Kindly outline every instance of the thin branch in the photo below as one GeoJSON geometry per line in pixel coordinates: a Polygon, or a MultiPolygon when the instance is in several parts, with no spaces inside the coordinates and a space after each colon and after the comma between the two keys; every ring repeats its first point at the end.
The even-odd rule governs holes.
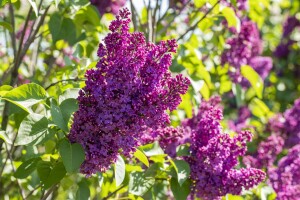
{"type": "MultiPolygon", "coordinates": [[[[12,143],[12,145],[11,149],[9,152],[7,145],[5,144],[7,151],[7,152],[12,168],[14,174],[16,171],[16,170],[13,163],[13,159],[11,155],[11,153],[13,150],[14,148],[12,143]]],[[[20,184],[18,179],[16,179],[17,184],[20,191],[21,197],[23,200],[25,200],[24,193],[23,188],[22,190],[21,184],[20,184]]]]}
{"type": "Polygon", "coordinates": [[[103,200],[107,200],[114,195],[119,191],[125,187],[127,185],[123,185],[117,189],[102,199],[103,200]]]}
{"type": "MultiPolygon", "coordinates": [[[[26,28],[29,21],[30,16],[32,11],[32,7],[30,7],[25,23],[23,32],[22,33],[21,37],[18,51],[15,56],[14,59],[14,64],[11,73],[11,79],[10,84],[12,87],[15,83],[17,79],[18,74],[19,64],[20,63],[19,58],[23,41],[25,34],[26,28]]],[[[8,108],[9,104],[6,100],[4,107],[2,115],[1,129],[5,131],[7,127],[8,121],[8,108]]],[[[3,142],[2,138],[0,141],[0,150],[1,152],[3,142]]],[[[15,35],[13,32],[12,36],[12,40],[15,40],[15,35]]],[[[11,3],[10,4],[11,6],[11,3]]]]}
{"type": "Polygon", "coordinates": [[[167,32],[165,31],[169,29],[168,28],[172,25],[172,23],[178,15],[182,12],[191,1],[192,0],[189,0],[185,5],[181,7],[178,13],[179,14],[174,13],[173,16],[172,20],[170,20],[171,23],[169,23],[165,26],[164,27],[161,31],[160,30],[158,34],[161,34],[167,32]]]}
{"type": "Polygon", "coordinates": [[[184,38],[185,35],[189,33],[189,32],[194,30],[201,21],[205,19],[210,12],[217,6],[218,3],[219,5],[220,0],[218,0],[204,15],[203,17],[198,20],[195,24],[188,29],[187,30],[184,34],[183,34],[176,40],[178,41],[184,38]]]}
{"type": "Polygon", "coordinates": [[[29,198],[36,190],[42,186],[40,183],[38,186],[37,186],[32,190],[31,190],[25,198],[26,200],[29,199],[29,198]]]}
{"type": "Polygon", "coordinates": [[[9,6],[9,11],[11,20],[12,32],[11,31],[12,45],[13,49],[14,57],[16,57],[16,43],[15,28],[15,20],[14,11],[12,3],[10,3],[9,6]]]}
{"type": "Polygon", "coordinates": [[[49,197],[51,193],[55,191],[58,187],[57,183],[56,185],[52,186],[46,193],[46,194],[42,196],[40,200],[45,200],[49,197]]]}
{"type": "Polygon", "coordinates": [[[85,81],[85,79],[74,78],[72,79],[61,80],[50,84],[49,86],[45,87],[45,90],[47,90],[52,87],[58,84],[63,82],[74,81],[74,82],[79,81],[85,81]]]}
{"type": "Polygon", "coordinates": [[[134,31],[137,31],[138,29],[137,22],[136,18],[137,14],[133,4],[132,0],[130,0],[130,4],[132,15],[132,20],[134,28],[134,31]]]}

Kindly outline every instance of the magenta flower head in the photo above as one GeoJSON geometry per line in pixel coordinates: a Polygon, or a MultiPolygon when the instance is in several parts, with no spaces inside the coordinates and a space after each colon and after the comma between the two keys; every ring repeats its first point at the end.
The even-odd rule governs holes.
{"type": "MultiPolygon", "coordinates": [[[[227,40],[227,44],[231,47],[225,50],[221,57],[221,61],[223,65],[227,63],[236,70],[230,72],[229,74],[234,83],[241,83],[243,79],[240,73],[240,66],[252,64],[250,60],[262,53],[262,42],[260,38],[259,31],[256,24],[249,20],[241,20],[241,28],[240,32],[236,34],[232,37],[227,40]]],[[[251,61],[255,63],[255,65],[259,65],[258,64],[255,59],[251,61]]]]}
{"type": "Polygon", "coordinates": [[[295,100],[294,104],[291,108],[286,110],[283,114],[280,113],[276,115],[269,120],[268,127],[269,128],[271,132],[279,134],[285,139],[285,146],[287,147],[291,147],[300,143],[300,98],[296,100],[295,100]]]}
{"type": "Polygon", "coordinates": [[[90,0],[91,4],[95,6],[99,11],[101,15],[105,14],[106,13],[111,13],[115,15],[117,15],[120,9],[126,4],[126,0],[90,0]]]}
{"type": "Polygon", "coordinates": [[[277,194],[277,199],[280,200],[299,200],[300,194],[300,143],[289,150],[288,154],[279,161],[278,166],[278,167],[270,169],[268,173],[269,177],[269,181],[276,192],[277,194]]]}
{"type": "Polygon", "coordinates": [[[74,121],[69,136],[70,141],[80,143],[84,148],[86,157],[84,162],[81,167],[81,172],[85,174],[90,175],[98,171],[104,172],[116,159],[121,151],[126,157],[132,152],[139,142],[138,140],[146,130],[155,129],[166,126],[170,121],[167,110],[175,110],[181,101],[180,95],[186,93],[190,83],[188,79],[180,75],[172,77],[169,69],[172,58],[171,53],[175,52],[177,46],[175,40],[162,41],[157,45],[146,41],[143,33],[129,33],[130,13],[127,9],[123,9],[109,27],[111,32],[105,37],[104,42],[99,45],[98,54],[99,60],[95,69],[88,70],[86,73],[86,86],[78,93],[79,109],[74,115],[74,121]]]}
{"type": "Polygon", "coordinates": [[[259,144],[256,155],[250,156],[245,156],[243,159],[244,165],[259,168],[268,168],[273,166],[278,154],[279,155],[282,152],[284,144],[284,139],[277,134],[273,134],[270,136],[264,141],[259,144]]]}
{"type": "Polygon", "coordinates": [[[221,110],[217,108],[211,107],[210,108],[201,119],[196,129],[192,130],[191,138],[192,138],[190,150],[191,150],[191,156],[186,158],[187,162],[190,164],[191,170],[191,178],[193,181],[192,190],[192,194],[203,199],[221,199],[221,197],[229,193],[239,195],[243,188],[248,189],[258,184],[265,179],[265,173],[258,169],[253,168],[235,169],[238,164],[238,157],[245,155],[247,149],[246,142],[250,141],[252,137],[251,133],[248,131],[242,131],[237,133],[234,137],[230,137],[230,135],[223,132],[220,122],[223,116],[221,110]]]}

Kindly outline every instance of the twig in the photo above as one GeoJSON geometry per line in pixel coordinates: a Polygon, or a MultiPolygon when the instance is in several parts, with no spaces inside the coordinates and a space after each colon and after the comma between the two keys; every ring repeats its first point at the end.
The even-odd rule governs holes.
{"type": "MultiPolygon", "coordinates": [[[[18,51],[15,55],[14,60],[14,64],[11,73],[11,79],[10,84],[12,87],[15,83],[17,79],[19,66],[20,60],[19,62],[19,57],[21,50],[22,45],[25,34],[26,28],[29,21],[32,10],[32,7],[30,7],[25,23],[23,31],[21,37],[18,51]]],[[[4,107],[2,116],[1,129],[5,131],[7,127],[8,121],[8,114],[9,104],[6,100],[4,107]]],[[[3,142],[4,142],[1,138],[0,140],[0,150],[1,152],[3,142]]],[[[12,40],[16,40],[15,33],[12,33],[12,40]]],[[[10,4],[12,7],[11,3],[10,4]]],[[[13,10],[11,7],[10,8],[13,10]]]]}
{"type": "MultiPolygon", "coordinates": [[[[14,174],[16,172],[13,162],[13,157],[12,159],[11,153],[13,150],[14,148],[12,143],[12,145],[11,149],[9,152],[7,145],[5,144],[7,151],[8,156],[11,163],[12,169],[14,174]]],[[[23,189],[22,190],[21,184],[20,184],[18,179],[16,179],[17,184],[19,188],[21,196],[22,199],[25,200],[23,189]]]]}
{"type": "Polygon", "coordinates": [[[42,186],[41,185],[40,183],[38,186],[37,186],[32,190],[31,190],[25,198],[26,199],[28,199],[34,192],[35,191],[42,186]]]}
{"type": "Polygon", "coordinates": [[[221,0],[218,0],[204,15],[203,17],[198,20],[195,24],[188,29],[187,30],[185,33],[180,36],[177,40],[178,41],[184,38],[184,36],[190,32],[190,31],[194,30],[201,21],[205,19],[208,14],[215,8],[220,1],[221,0]]]}
{"type": "MultiPolygon", "coordinates": [[[[184,10],[185,7],[186,9],[186,6],[192,1],[190,0],[183,6],[182,6],[177,15],[175,12],[173,15],[173,16],[172,20],[169,21],[173,22],[174,21],[178,14],[179,14],[184,10]]],[[[168,23],[166,27],[165,25],[164,27],[160,32],[159,30],[159,34],[165,33],[166,29],[167,31],[168,29],[172,24],[173,23],[168,23]]]]}
{"type": "Polygon", "coordinates": [[[117,189],[102,199],[103,200],[107,200],[114,195],[119,191],[125,187],[127,185],[123,185],[117,189]]]}
{"type": "Polygon", "coordinates": [[[130,0],[130,4],[132,15],[132,20],[134,28],[134,31],[137,31],[138,29],[136,18],[137,14],[133,4],[132,0],[130,0]]]}
{"type": "Polygon", "coordinates": [[[14,57],[16,57],[16,43],[15,28],[15,21],[14,10],[11,2],[9,5],[9,11],[11,20],[12,32],[11,31],[12,45],[13,49],[14,57]]]}
{"type": "Polygon", "coordinates": [[[50,84],[49,86],[45,87],[45,90],[47,90],[52,87],[59,83],[67,81],[67,82],[70,81],[85,81],[85,79],[74,78],[72,79],[67,79],[58,81],[50,84]]]}
{"type": "Polygon", "coordinates": [[[42,196],[40,200],[45,200],[49,197],[51,193],[55,191],[58,187],[57,183],[56,185],[52,186],[46,193],[46,194],[42,196]]]}

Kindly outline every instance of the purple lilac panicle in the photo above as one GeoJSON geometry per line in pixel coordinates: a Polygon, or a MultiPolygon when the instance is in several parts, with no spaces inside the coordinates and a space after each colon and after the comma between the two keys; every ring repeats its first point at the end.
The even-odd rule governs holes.
{"type": "Polygon", "coordinates": [[[221,57],[221,63],[224,64],[228,63],[230,66],[234,67],[235,71],[230,71],[229,74],[235,83],[241,83],[243,79],[240,73],[240,67],[243,65],[248,65],[251,59],[261,54],[262,52],[262,41],[261,41],[258,29],[255,23],[249,20],[241,20],[241,29],[240,33],[236,34],[231,38],[227,39],[227,44],[231,47],[224,51],[221,57]]]}
{"type": "Polygon", "coordinates": [[[88,70],[86,73],[86,86],[78,93],[79,109],[74,115],[74,122],[68,136],[71,142],[77,142],[81,144],[85,150],[86,158],[81,167],[81,172],[87,175],[90,175],[99,171],[104,172],[116,159],[120,151],[127,157],[132,152],[138,143],[137,139],[139,139],[146,130],[163,127],[170,122],[167,110],[173,110],[177,107],[181,100],[180,95],[186,93],[189,85],[189,80],[181,75],[172,77],[168,69],[171,64],[171,53],[176,51],[177,46],[175,40],[162,41],[158,44],[146,43],[143,33],[129,33],[130,13],[127,9],[123,9],[109,27],[111,32],[104,38],[104,43],[100,43],[98,51],[99,60],[95,69],[88,70]]]}
{"type": "Polygon", "coordinates": [[[297,19],[296,16],[289,16],[285,22],[283,26],[283,33],[282,38],[280,43],[277,47],[274,53],[275,56],[280,58],[287,57],[290,51],[290,46],[296,42],[291,39],[290,38],[291,33],[298,27],[300,27],[300,20],[297,19]]]}
{"type": "Polygon", "coordinates": [[[291,147],[295,145],[300,143],[300,98],[296,100],[295,101],[293,107],[287,110],[282,114],[278,114],[269,120],[268,129],[269,127],[270,131],[281,135],[285,140],[285,146],[287,147],[291,147]]]}
{"type": "Polygon", "coordinates": [[[219,121],[223,118],[221,110],[216,108],[210,107],[200,121],[196,129],[192,130],[191,139],[192,137],[191,146],[191,156],[186,158],[187,162],[189,162],[191,169],[191,179],[193,180],[192,193],[198,197],[205,199],[221,199],[221,197],[229,193],[234,194],[240,194],[243,188],[248,189],[256,185],[265,179],[265,173],[262,171],[254,168],[234,169],[238,163],[238,157],[245,155],[247,147],[246,146],[246,142],[251,140],[252,136],[249,131],[244,131],[238,132],[236,136],[232,138],[227,134],[223,133],[223,131],[219,121]]]}
{"type": "Polygon", "coordinates": [[[290,149],[288,153],[288,154],[279,161],[278,166],[278,167],[270,169],[268,173],[269,177],[269,181],[276,192],[277,194],[277,199],[280,200],[299,200],[300,194],[300,144],[299,144],[290,149]]]}
{"type": "Polygon", "coordinates": [[[229,120],[228,123],[230,130],[235,131],[240,131],[247,127],[247,122],[248,120],[251,116],[251,112],[247,106],[243,106],[239,108],[238,112],[238,116],[237,120],[233,121],[234,120],[229,120]]]}
{"type": "Polygon", "coordinates": [[[102,15],[106,13],[111,13],[115,15],[117,15],[120,9],[121,8],[126,4],[126,0],[90,0],[91,4],[95,6],[99,11],[101,15],[102,15]]]}
{"type": "Polygon", "coordinates": [[[283,148],[284,144],[284,139],[278,135],[277,134],[273,134],[270,136],[264,141],[260,143],[257,150],[257,154],[252,156],[245,156],[243,159],[243,163],[248,167],[265,168],[269,168],[273,166],[278,154],[280,154],[283,148]]]}

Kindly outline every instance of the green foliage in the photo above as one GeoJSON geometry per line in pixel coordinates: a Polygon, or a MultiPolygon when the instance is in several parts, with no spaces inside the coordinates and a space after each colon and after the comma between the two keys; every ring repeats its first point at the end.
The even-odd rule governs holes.
{"type": "Polygon", "coordinates": [[[72,173],[77,171],[83,162],[85,158],[85,154],[83,149],[81,145],[76,143],[72,144],[66,139],[64,139],[60,141],[58,149],[60,154],[62,158],[63,163],[67,172],[72,173]]]}
{"type": "MultiPolygon", "coordinates": [[[[90,4],[90,0],[49,0],[45,1],[27,0],[0,0],[1,17],[0,24],[0,119],[1,123],[0,136],[0,199],[21,199],[21,189],[24,199],[75,199],[79,200],[96,199],[131,199],[136,200],[147,199],[151,200],[168,199],[171,191],[176,200],[185,200],[189,194],[193,183],[190,176],[190,166],[185,160],[185,156],[190,156],[190,144],[181,144],[176,147],[176,157],[170,157],[160,145],[159,141],[137,147],[130,157],[125,157],[120,148],[118,158],[107,171],[86,177],[81,174],[79,169],[85,158],[85,151],[79,143],[70,143],[67,136],[73,121],[73,113],[78,110],[77,99],[80,89],[85,86],[84,72],[97,66],[97,48],[108,32],[108,24],[116,17],[110,13],[100,14],[96,7],[90,4]],[[25,22],[29,26],[24,29],[25,22]]],[[[299,13],[300,1],[291,1],[249,0],[249,10],[237,11],[237,0],[230,0],[231,6],[226,6],[215,0],[192,0],[191,4],[171,6],[167,5],[169,1],[151,1],[151,5],[133,1],[131,30],[143,32],[147,41],[155,43],[169,39],[178,39],[178,52],[174,54],[171,69],[172,74],[181,73],[192,81],[187,94],[182,96],[182,101],[177,110],[169,112],[172,127],[180,126],[185,118],[190,118],[197,113],[203,99],[208,99],[214,95],[221,95],[224,111],[223,128],[231,134],[231,122],[239,118],[238,109],[244,106],[249,107],[252,116],[244,123],[253,130],[254,141],[248,145],[251,152],[255,152],[259,143],[271,134],[266,127],[270,117],[289,108],[295,99],[300,96],[299,62],[299,33],[295,31],[290,35],[295,42],[289,47],[290,53],[286,58],[274,57],[274,51],[280,42],[285,41],[281,37],[283,30],[282,26],[287,17],[299,13]],[[262,55],[273,57],[273,68],[269,76],[264,81],[251,66],[245,65],[240,68],[242,76],[251,84],[247,88],[233,82],[228,73],[235,67],[221,64],[221,55],[225,48],[229,48],[226,41],[235,34],[228,29],[233,27],[239,32],[241,28],[241,20],[245,18],[250,19],[258,25],[264,47],[262,55]],[[157,7],[156,2],[164,2],[157,7]]],[[[276,194],[266,182],[240,195],[227,195],[222,198],[227,200],[254,199],[270,200],[276,199],[276,194]]],[[[130,0],[125,6],[130,6],[130,0]]]]}
{"type": "Polygon", "coordinates": [[[48,120],[44,115],[32,113],[33,114],[30,114],[24,119],[20,125],[20,126],[17,138],[16,137],[15,145],[36,145],[41,143],[45,141],[50,135],[48,129],[48,120]]]}
{"type": "Polygon", "coordinates": [[[7,92],[0,97],[1,98],[10,102],[18,106],[23,109],[29,113],[31,112],[30,107],[46,99],[47,95],[45,89],[42,87],[34,83],[29,83],[31,84],[25,84],[11,90],[7,92]]]}

